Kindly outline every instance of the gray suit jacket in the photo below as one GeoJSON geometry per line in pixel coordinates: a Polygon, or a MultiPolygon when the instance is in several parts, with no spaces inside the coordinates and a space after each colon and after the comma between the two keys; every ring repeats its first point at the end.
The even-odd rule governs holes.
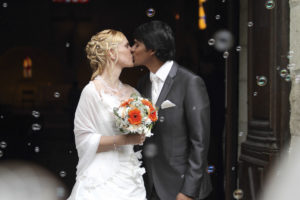
{"type": "MultiPolygon", "coordinates": [[[[147,157],[143,154],[143,162],[146,169],[145,182],[148,197],[154,186],[157,193],[161,200],[175,200],[178,193],[181,192],[191,197],[198,198],[205,198],[211,191],[211,187],[210,178],[206,171],[207,165],[207,156],[209,143],[210,127],[210,105],[205,85],[203,81],[200,77],[181,67],[175,62],[174,62],[157,101],[156,105],[159,109],[158,113],[159,119],[164,118],[164,120],[158,120],[155,125],[152,131],[154,135],[146,140],[143,147],[153,143],[157,148],[157,154],[152,157],[147,157]],[[177,106],[163,109],[159,108],[165,99],[172,102],[177,106]]],[[[151,98],[151,82],[148,74],[138,82],[138,90],[144,97],[151,98]]]]}

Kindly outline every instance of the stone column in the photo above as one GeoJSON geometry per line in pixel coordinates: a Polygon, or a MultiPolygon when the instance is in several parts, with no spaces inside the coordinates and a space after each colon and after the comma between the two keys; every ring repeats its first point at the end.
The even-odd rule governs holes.
{"type": "Polygon", "coordinates": [[[290,149],[292,152],[294,145],[300,145],[300,35],[299,37],[300,31],[300,0],[290,0],[290,49],[291,53],[290,64],[295,64],[291,71],[292,88],[291,86],[290,100],[291,108],[290,125],[291,139],[290,149]]]}

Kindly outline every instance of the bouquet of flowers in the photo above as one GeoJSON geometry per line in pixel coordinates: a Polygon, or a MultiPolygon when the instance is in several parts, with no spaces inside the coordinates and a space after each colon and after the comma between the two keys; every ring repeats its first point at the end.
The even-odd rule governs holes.
{"type": "Polygon", "coordinates": [[[114,111],[114,115],[116,120],[116,124],[120,131],[126,134],[131,133],[145,134],[146,137],[150,137],[152,135],[151,131],[153,124],[157,121],[158,117],[158,115],[157,110],[149,100],[136,95],[132,95],[129,99],[121,103],[120,107],[115,107],[113,111],[114,111]]]}

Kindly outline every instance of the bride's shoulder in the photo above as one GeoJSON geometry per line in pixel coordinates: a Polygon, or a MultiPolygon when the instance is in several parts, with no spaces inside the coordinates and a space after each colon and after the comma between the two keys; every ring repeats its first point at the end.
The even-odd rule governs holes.
{"type": "Polygon", "coordinates": [[[82,90],[81,95],[90,96],[95,96],[93,95],[97,94],[95,87],[95,86],[92,82],[91,80],[87,85],[86,84],[82,90]]]}

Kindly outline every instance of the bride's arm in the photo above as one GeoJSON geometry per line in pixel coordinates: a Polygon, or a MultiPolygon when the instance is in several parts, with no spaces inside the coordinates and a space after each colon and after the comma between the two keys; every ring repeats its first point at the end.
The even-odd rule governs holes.
{"type": "Polygon", "coordinates": [[[145,139],[145,135],[135,134],[126,134],[128,135],[123,135],[107,136],[103,136],[101,137],[97,152],[99,153],[100,152],[110,151],[116,149],[118,146],[132,144],[134,145],[141,144],[143,143],[145,139]]]}

